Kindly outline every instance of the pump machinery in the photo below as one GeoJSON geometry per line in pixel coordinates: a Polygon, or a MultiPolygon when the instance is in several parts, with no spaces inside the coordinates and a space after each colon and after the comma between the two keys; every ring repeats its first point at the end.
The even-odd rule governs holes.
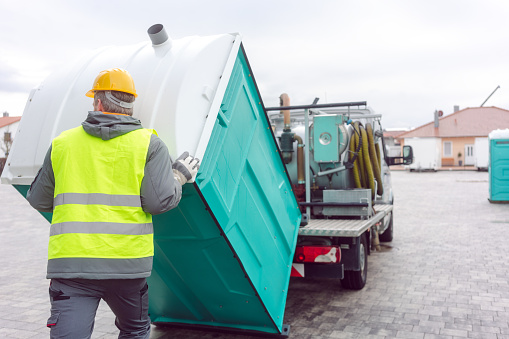
{"type": "Polygon", "coordinates": [[[367,275],[367,257],[372,248],[380,249],[379,241],[391,241],[393,236],[393,196],[389,166],[395,164],[406,165],[412,163],[411,147],[404,147],[404,157],[388,157],[386,153],[381,122],[381,114],[377,114],[363,102],[357,102],[319,105],[315,103],[308,106],[290,106],[288,94],[281,94],[281,107],[267,108],[274,133],[278,141],[294,192],[303,215],[293,265],[292,276],[323,277],[339,278],[345,288],[360,289],[365,286],[367,275]]]}

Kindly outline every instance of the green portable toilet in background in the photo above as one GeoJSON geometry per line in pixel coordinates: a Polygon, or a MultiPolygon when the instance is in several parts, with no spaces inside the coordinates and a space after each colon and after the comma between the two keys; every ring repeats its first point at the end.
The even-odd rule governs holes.
{"type": "MultiPolygon", "coordinates": [[[[161,24],[149,28],[150,40],[133,46],[109,47],[94,51],[52,75],[31,92],[2,177],[2,183],[13,184],[24,196],[42,163],[51,141],[63,131],[80,125],[91,108],[91,100],[85,96],[97,74],[102,70],[115,67],[127,69],[133,77],[138,94],[133,116],[141,120],[144,127],[156,129],[160,138],[166,143],[173,159],[186,150],[202,160],[195,184],[184,184],[182,199],[177,208],[153,218],[155,251],[153,272],[149,280],[150,300],[149,311],[152,321],[157,324],[173,324],[231,330],[252,331],[266,335],[288,335],[288,328],[282,324],[291,268],[301,215],[249,64],[239,34],[225,34],[207,37],[191,37],[174,40],[168,37],[161,24]]],[[[44,214],[49,221],[52,214],[44,214]]]]}
{"type": "Polygon", "coordinates": [[[492,131],[489,135],[489,201],[493,203],[509,203],[509,129],[499,130],[492,131]]]}

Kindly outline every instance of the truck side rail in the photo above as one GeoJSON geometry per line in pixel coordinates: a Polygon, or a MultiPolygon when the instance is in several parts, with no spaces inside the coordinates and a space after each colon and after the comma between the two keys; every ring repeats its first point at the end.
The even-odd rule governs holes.
{"type": "Polygon", "coordinates": [[[304,105],[290,106],[274,107],[270,107],[264,109],[267,111],[290,110],[305,109],[309,109],[332,108],[341,107],[362,106],[366,106],[368,102],[364,101],[360,101],[358,102],[335,103],[327,104],[316,104],[304,105]]]}

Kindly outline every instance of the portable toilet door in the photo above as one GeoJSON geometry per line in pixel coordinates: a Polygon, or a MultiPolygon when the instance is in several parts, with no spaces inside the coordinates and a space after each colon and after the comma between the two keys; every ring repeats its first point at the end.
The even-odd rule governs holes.
{"type": "Polygon", "coordinates": [[[509,203],[509,129],[499,130],[492,131],[489,135],[490,154],[489,165],[489,201],[493,203],[509,203]]]}

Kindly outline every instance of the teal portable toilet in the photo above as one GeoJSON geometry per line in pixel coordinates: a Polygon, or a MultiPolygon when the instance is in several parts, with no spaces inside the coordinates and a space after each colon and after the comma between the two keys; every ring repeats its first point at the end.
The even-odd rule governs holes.
{"type": "MultiPolygon", "coordinates": [[[[85,95],[100,70],[116,67],[127,69],[133,76],[138,94],[133,116],[140,119],[145,128],[154,128],[168,147],[173,159],[186,150],[202,160],[195,184],[184,184],[182,199],[177,208],[153,218],[155,251],[153,272],[149,279],[149,312],[153,323],[253,332],[264,335],[288,336],[289,328],[282,324],[291,268],[301,216],[292,188],[269,122],[239,34],[227,34],[205,37],[196,36],[174,40],[168,37],[161,24],[149,28],[150,41],[130,46],[112,46],[93,51],[55,73],[31,92],[2,177],[2,183],[13,184],[24,196],[41,165],[51,141],[63,131],[80,125],[93,105],[85,95]]],[[[51,213],[44,213],[46,219],[51,220],[51,213]]]]}
{"type": "Polygon", "coordinates": [[[489,135],[489,157],[490,155],[489,164],[489,201],[493,203],[509,203],[509,129],[503,130],[494,130],[489,135]]]}

